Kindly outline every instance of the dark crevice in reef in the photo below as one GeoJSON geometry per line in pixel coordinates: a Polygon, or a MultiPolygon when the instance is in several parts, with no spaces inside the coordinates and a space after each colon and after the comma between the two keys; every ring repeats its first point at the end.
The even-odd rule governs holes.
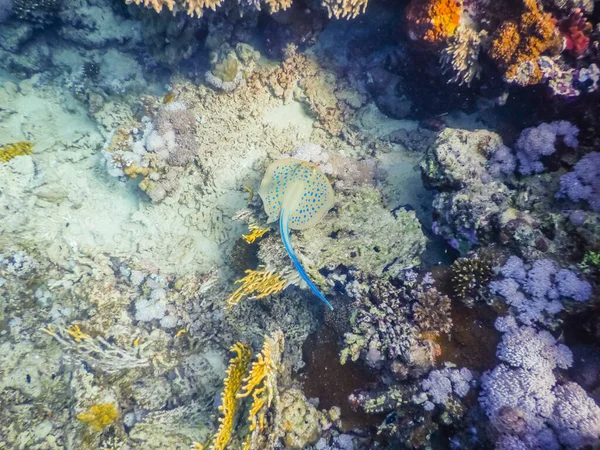
{"type": "Polygon", "coordinates": [[[303,349],[303,355],[306,362],[305,372],[301,375],[300,380],[303,384],[303,390],[307,398],[319,398],[319,409],[328,409],[334,406],[340,406],[342,425],[345,430],[372,428],[377,427],[385,419],[385,414],[374,415],[352,410],[348,401],[348,396],[354,391],[377,382],[377,376],[361,364],[349,361],[342,365],[338,353],[338,337],[334,330],[327,326],[323,326],[306,340],[303,349]]]}

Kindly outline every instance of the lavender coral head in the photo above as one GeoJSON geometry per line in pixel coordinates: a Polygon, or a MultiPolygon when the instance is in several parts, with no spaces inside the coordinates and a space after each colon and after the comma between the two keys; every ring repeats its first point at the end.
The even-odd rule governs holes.
{"type": "Polygon", "coordinates": [[[578,128],[569,122],[565,121],[557,121],[549,123],[543,123],[536,127],[533,127],[523,130],[516,144],[517,156],[519,163],[519,173],[526,175],[543,172],[544,167],[540,159],[543,156],[547,156],[553,154],[556,150],[557,137],[561,137],[566,146],[573,148],[578,146],[578,141],[577,137],[579,132],[578,128]]]}
{"type": "Polygon", "coordinates": [[[574,167],[573,171],[562,176],[560,180],[560,189],[556,196],[559,198],[567,198],[574,202],[583,200],[588,202],[590,208],[594,211],[600,212],[600,152],[593,152],[585,155],[574,167]]]}

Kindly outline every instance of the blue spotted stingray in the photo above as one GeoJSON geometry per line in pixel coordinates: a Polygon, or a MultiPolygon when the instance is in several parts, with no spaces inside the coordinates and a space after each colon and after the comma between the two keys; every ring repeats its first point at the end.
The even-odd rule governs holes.
{"type": "Polygon", "coordinates": [[[318,297],[331,309],[333,308],[308,275],[298,259],[291,244],[290,229],[302,230],[317,224],[333,205],[335,200],[333,190],[327,178],[315,164],[295,159],[289,158],[273,162],[267,169],[259,190],[259,194],[263,201],[265,211],[269,217],[268,222],[274,222],[279,218],[281,236],[285,247],[293,263],[301,277],[313,292],[318,297]]]}

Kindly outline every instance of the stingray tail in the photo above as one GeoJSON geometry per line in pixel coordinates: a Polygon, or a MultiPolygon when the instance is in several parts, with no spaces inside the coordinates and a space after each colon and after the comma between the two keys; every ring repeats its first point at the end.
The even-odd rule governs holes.
{"type": "Polygon", "coordinates": [[[283,209],[280,216],[280,232],[285,248],[289,255],[296,269],[302,278],[307,284],[314,294],[318,297],[332,310],[334,310],[332,306],[309,277],[305,270],[298,259],[291,245],[290,233],[288,224],[289,222],[289,214],[283,209]]]}

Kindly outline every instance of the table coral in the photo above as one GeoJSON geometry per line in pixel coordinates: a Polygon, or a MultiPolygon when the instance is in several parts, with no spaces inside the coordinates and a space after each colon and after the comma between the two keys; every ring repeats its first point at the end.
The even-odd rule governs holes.
{"type": "Polygon", "coordinates": [[[408,6],[406,12],[406,19],[408,23],[408,31],[409,37],[413,40],[424,41],[431,44],[441,44],[454,34],[459,25],[462,12],[462,6],[460,1],[454,0],[413,0],[408,6]]]}

